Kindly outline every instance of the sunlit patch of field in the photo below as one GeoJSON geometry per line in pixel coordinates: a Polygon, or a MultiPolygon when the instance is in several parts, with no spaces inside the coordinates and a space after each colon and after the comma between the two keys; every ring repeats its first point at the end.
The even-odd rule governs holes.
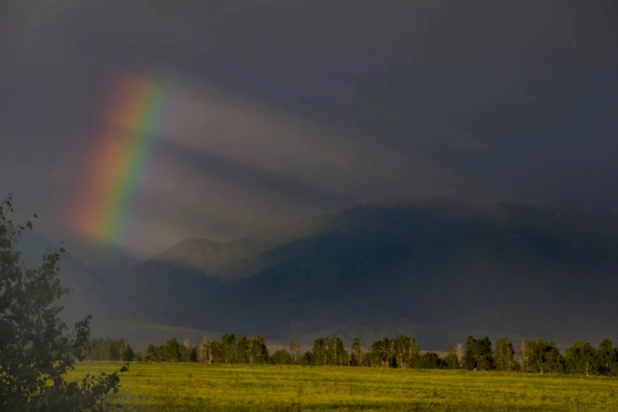
{"type": "MultiPolygon", "coordinates": [[[[132,363],[128,373],[122,373],[122,391],[114,398],[128,410],[207,411],[217,410],[234,411],[273,410],[282,411],[314,411],[336,409],[340,411],[564,411],[618,411],[618,379],[599,377],[545,376],[510,373],[433,370],[388,370],[371,368],[223,365],[211,365],[192,363],[132,363]]],[[[109,372],[119,368],[122,363],[108,362],[85,362],[78,365],[70,378],[76,378],[87,373],[109,372]]]]}

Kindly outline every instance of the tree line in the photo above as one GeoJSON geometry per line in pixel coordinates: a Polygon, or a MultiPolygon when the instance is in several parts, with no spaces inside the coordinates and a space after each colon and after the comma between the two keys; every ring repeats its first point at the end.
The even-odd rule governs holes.
{"type": "Polygon", "coordinates": [[[354,338],[348,348],[340,337],[327,337],[315,339],[310,350],[302,351],[300,343],[294,339],[288,346],[269,353],[263,338],[257,334],[248,337],[225,333],[220,340],[210,340],[203,336],[194,346],[186,339],[181,343],[173,338],[161,345],[150,344],[145,352],[136,353],[125,339],[95,339],[91,341],[87,358],[91,360],[112,360],[162,362],[190,362],[226,364],[268,364],[318,366],[340,366],[394,368],[451,369],[514,371],[533,373],[600,375],[618,376],[618,350],[609,339],[603,340],[596,349],[590,343],[579,341],[567,348],[563,355],[554,342],[536,338],[520,342],[516,347],[508,337],[497,340],[494,345],[488,337],[480,338],[468,337],[465,343],[459,343],[451,347],[445,357],[433,352],[421,352],[420,344],[413,337],[401,336],[393,339],[385,338],[366,346],[362,339],[354,338]]]}

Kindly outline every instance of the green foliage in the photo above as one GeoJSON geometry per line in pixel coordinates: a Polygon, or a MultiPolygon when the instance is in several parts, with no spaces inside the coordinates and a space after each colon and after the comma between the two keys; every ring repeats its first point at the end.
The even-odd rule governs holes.
{"type": "Polygon", "coordinates": [[[92,360],[109,360],[116,361],[120,360],[129,361],[133,361],[135,357],[135,353],[126,339],[99,338],[91,340],[88,349],[88,353],[85,359],[92,360]]]}
{"type": "Polygon", "coordinates": [[[64,379],[67,372],[74,368],[75,361],[84,359],[88,353],[90,316],[75,324],[73,332],[69,334],[68,327],[58,318],[62,308],[56,302],[69,291],[62,287],[58,278],[58,263],[64,250],[47,251],[38,267],[26,268],[19,251],[14,250],[14,246],[21,236],[22,231],[33,228],[31,221],[15,226],[8,216],[13,212],[11,196],[0,205],[0,410],[15,411],[58,411],[105,410],[109,405],[104,395],[117,392],[119,388],[118,372],[126,370],[126,365],[112,374],[88,375],[77,382],[69,382],[64,379]]]}
{"type": "Polygon", "coordinates": [[[386,338],[373,343],[371,350],[367,359],[367,365],[373,366],[404,368],[419,367],[420,346],[415,339],[405,336],[401,336],[395,339],[390,339],[386,338]]]}
{"type": "Polygon", "coordinates": [[[224,363],[235,363],[236,359],[237,350],[236,349],[237,345],[236,344],[236,336],[233,334],[224,334],[221,339],[221,352],[224,363]]]}
{"type": "Polygon", "coordinates": [[[226,334],[222,336],[220,341],[211,341],[203,337],[199,340],[197,345],[193,348],[186,339],[183,345],[178,344],[175,339],[171,339],[164,347],[158,347],[150,344],[145,355],[145,360],[150,361],[160,361],[164,360],[189,362],[190,361],[202,363],[257,364],[267,363],[268,359],[268,353],[266,345],[263,338],[258,335],[254,335],[249,338],[232,334],[226,334]],[[170,350],[173,355],[174,356],[170,356],[170,350]],[[177,347],[178,349],[177,354],[175,348],[177,347]]]}
{"type": "Polygon", "coordinates": [[[493,356],[491,348],[491,342],[488,337],[481,339],[476,339],[471,336],[469,336],[466,341],[464,357],[463,358],[463,363],[464,367],[470,370],[482,370],[480,371],[488,370],[493,368],[493,356]]]}
{"type": "Polygon", "coordinates": [[[298,364],[300,360],[301,356],[301,353],[300,344],[297,340],[293,340],[290,344],[290,353],[292,360],[293,364],[298,364]]]}
{"type": "MultiPolygon", "coordinates": [[[[311,350],[300,356],[300,344],[294,340],[290,345],[290,351],[280,349],[270,357],[262,336],[254,335],[249,338],[227,333],[218,341],[210,341],[203,336],[195,347],[190,345],[187,338],[181,346],[174,338],[160,346],[150,345],[144,354],[138,354],[141,360],[158,362],[162,361],[234,364],[262,364],[266,363],[286,365],[343,366],[394,368],[455,369],[513,371],[522,371],[532,373],[559,373],[613,375],[618,374],[618,349],[613,346],[611,340],[604,340],[596,351],[587,343],[579,342],[567,350],[566,358],[562,356],[554,342],[536,339],[523,343],[523,368],[515,359],[513,346],[509,337],[497,340],[495,353],[491,348],[491,342],[488,337],[476,339],[470,336],[465,345],[451,346],[444,358],[433,352],[420,355],[420,346],[414,338],[403,336],[393,339],[386,338],[374,342],[366,353],[363,341],[354,337],[349,352],[345,348],[343,340],[337,337],[315,339],[311,350]],[[292,351],[298,351],[296,362],[292,351]],[[459,354],[463,355],[460,363],[459,354]]],[[[126,342],[122,340],[95,340],[102,342],[126,342]]],[[[104,359],[90,355],[90,359],[104,359]]]]}
{"type": "Polygon", "coordinates": [[[269,359],[271,364],[285,365],[289,365],[293,364],[293,360],[292,357],[288,351],[284,349],[283,349],[276,351],[269,359]]]}
{"type": "Polygon", "coordinates": [[[505,337],[505,338],[497,340],[496,345],[496,349],[494,353],[494,363],[497,370],[504,371],[512,371],[515,367],[514,354],[515,354],[513,346],[511,341],[509,337],[505,337]]]}
{"type": "Polygon", "coordinates": [[[392,367],[396,367],[396,360],[394,355],[393,340],[387,338],[377,341],[372,344],[370,358],[370,365],[380,366],[384,368],[392,367]]]}
{"type": "Polygon", "coordinates": [[[356,336],[352,342],[350,358],[350,366],[360,366],[364,364],[365,358],[364,342],[356,336]]]}
{"type": "Polygon", "coordinates": [[[252,335],[249,341],[249,363],[254,364],[262,364],[267,362],[268,358],[268,351],[264,340],[261,336],[257,335],[252,335]]]}
{"type": "Polygon", "coordinates": [[[618,376],[618,348],[614,347],[611,340],[605,339],[600,344],[595,354],[595,368],[597,372],[602,375],[607,375],[618,376]]]}
{"type": "Polygon", "coordinates": [[[181,345],[175,338],[171,338],[163,345],[157,346],[150,343],[143,357],[143,361],[158,362],[188,362],[197,360],[197,353],[190,345],[181,345]]]}
{"type": "Polygon", "coordinates": [[[158,347],[152,344],[149,344],[147,349],[144,355],[144,361],[149,361],[153,362],[162,361],[164,360],[163,352],[161,347],[158,347]]]}
{"type": "Polygon", "coordinates": [[[525,343],[525,370],[528,372],[544,374],[542,373],[559,373],[564,371],[564,360],[554,341],[550,342],[536,338],[525,343]]]}
{"type": "Polygon", "coordinates": [[[343,340],[338,337],[333,337],[326,340],[327,344],[327,353],[326,351],[328,365],[339,366],[348,365],[348,354],[344,348],[343,340]]]}
{"type": "Polygon", "coordinates": [[[459,364],[457,356],[455,351],[455,347],[451,346],[449,349],[448,353],[444,360],[444,364],[445,368],[450,369],[457,369],[459,368],[459,364]]]}
{"type": "Polygon", "coordinates": [[[319,338],[314,340],[312,351],[312,355],[313,364],[323,366],[327,365],[334,366],[339,366],[348,365],[350,361],[349,353],[345,350],[343,340],[338,337],[333,337],[329,338],[319,338]]]}
{"type": "Polygon", "coordinates": [[[595,359],[596,355],[595,350],[590,343],[579,341],[567,349],[564,358],[565,368],[567,373],[582,374],[588,375],[594,372],[595,359]]]}
{"type": "Polygon", "coordinates": [[[327,347],[325,338],[318,338],[314,340],[311,353],[312,353],[312,360],[314,365],[326,365],[327,358],[326,353],[327,347]]]}
{"type": "Polygon", "coordinates": [[[442,359],[434,352],[427,352],[420,356],[416,361],[416,367],[423,369],[433,369],[442,368],[444,363],[442,359]]]}
{"type": "Polygon", "coordinates": [[[180,345],[175,338],[172,338],[167,341],[163,349],[164,356],[167,361],[176,362],[182,361],[182,356],[180,350],[180,345]]]}
{"type": "Polygon", "coordinates": [[[312,352],[310,351],[306,351],[301,358],[299,364],[305,366],[313,365],[314,363],[314,357],[312,352]]]}

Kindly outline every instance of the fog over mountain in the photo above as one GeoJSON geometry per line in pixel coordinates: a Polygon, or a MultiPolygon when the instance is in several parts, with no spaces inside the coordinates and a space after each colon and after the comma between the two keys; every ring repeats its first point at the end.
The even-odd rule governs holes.
{"type": "Polygon", "coordinates": [[[482,203],[443,199],[416,199],[368,205],[314,217],[259,232],[252,236],[225,243],[218,243],[204,239],[188,239],[126,273],[123,279],[127,296],[128,310],[142,320],[195,328],[249,334],[258,331],[272,339],[310,338],[322,334],[336,334],[348,339],[358,334],[368,339],[403,333],[414,334],[431,347],[442,348],[470,333],[527,337],[548,336],[564,342],[578,338],[597,339],[616,330],[615,274],[618,267],[618,231],[612,218],[602,219],[565,211],[514,203],[482,203]]]}

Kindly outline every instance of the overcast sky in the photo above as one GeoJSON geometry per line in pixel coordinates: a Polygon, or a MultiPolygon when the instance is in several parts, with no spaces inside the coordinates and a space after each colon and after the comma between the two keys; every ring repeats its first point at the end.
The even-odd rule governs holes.
{"type": "Polygon", "coordinates": [[[618,205],[618,6],[615,0],[498,1],[382,0],[227,0],[25,1],[9,0],[0,7],[0,196],[12,191],[20,211],[41,213],[41,229],[55,237],[79,236],[71,220],[90,182],[87,171],[104,132],[115,79],[148,74],[167,86],[166,121],[157,133],[157,143],[136,195],[138,207],[130,222],[134,236],[123,245],[141,252],[158,250],[188,235],[227,240],[284,219],[365,202],[400,197],[441,195],[477,199],[514,199],[556,206],[574,207],[593,212],[614,213],[618,205]]]}

